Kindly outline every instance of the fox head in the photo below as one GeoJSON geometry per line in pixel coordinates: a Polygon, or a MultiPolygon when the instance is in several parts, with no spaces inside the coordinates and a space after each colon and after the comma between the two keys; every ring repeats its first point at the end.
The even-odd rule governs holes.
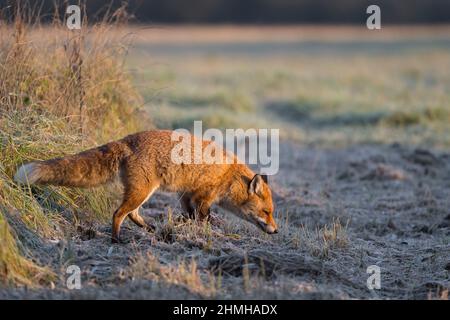
{"type": "Polygon", "coordinates": [[[247,196],[243,202],[239,204],[238,208],[236,208],[240,217],[254,224],[267,233],[271,234],[278,233],[278,228],[273,216],[274,207],[273,204],[271,191],[267,183],[267,176],[256,174],[247,185],[247,196]]]}

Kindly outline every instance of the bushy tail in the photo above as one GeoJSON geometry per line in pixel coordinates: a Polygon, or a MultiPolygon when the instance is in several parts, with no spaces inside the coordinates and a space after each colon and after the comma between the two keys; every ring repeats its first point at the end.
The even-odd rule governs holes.
{"type": "Polygon", "coordinates": [[[91,187],[103,184],[113,179],[118,173],[122,160],[127,154],[127,149],[125,145],[119,142],[112,142],[105,145],[79,153],[79,154],[43,161],[37,161],[22,165],[17,171],[14,177],[15,182],[26,184],[49,184],[61,186],[82,187],[91,187]]]}

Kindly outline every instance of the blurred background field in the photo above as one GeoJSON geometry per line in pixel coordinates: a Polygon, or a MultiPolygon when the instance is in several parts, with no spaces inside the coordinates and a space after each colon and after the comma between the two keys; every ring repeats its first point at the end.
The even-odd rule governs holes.
{"type": "Polygon", "coordinates": [[[449,140],[450,56],[450,27],[387,27],[380,31],[371,31],[361,27],[336,26],[318,27],[307,26],[301,27],[237,27],[229,26],[207,27],[185,26],[181,27],[151,26],[131,30],[135,37],[128,61],[136,87],[142,94],[156,125],[160,127],[191,127],[194,119],[202,119],[209,127],[243,127],[280,128],[282,136],[307,144],[348,145],[354,143],[392,143],[397,142],[419,145],[449,146],[449,140]]]}
{"type": "MultiPolygon", "coordinates": [[[[93,31],[87,34],[87,41],[99,42],[118,57],[118,61],[142,98],[138,106],[150,112],[152,124],[162,128],[191,127],[194,120],[203,120],[206,126],[222,128],[233,127],[281,128],[281,136],[306,144],[348,145],[352,143],[391,143],[398,142],[416,145],[448,146],[449,99],[450,27],[446,25],[404,26],[386,26],[381,30],[370,31],[364,26],[337,25],[333,26],[295,25],[274,26],[198,25],[160,25],[156,24],[105,28],[105,41],[93,31]],[[112,38],[116,43],[107,44],[112,38]]],[[[67,33],[43,26],[37,30],[30,29],[30,38],[38,50],[49,41],[61,44],[67,33]]]]}

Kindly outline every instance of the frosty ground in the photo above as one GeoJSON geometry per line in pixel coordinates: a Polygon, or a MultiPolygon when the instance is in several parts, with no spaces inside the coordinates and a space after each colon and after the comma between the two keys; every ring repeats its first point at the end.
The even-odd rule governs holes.
{"type": "Polygon", "coordinates": [[[82,273],[82,290],[68,290],[63,281],[52,289],[32,291],[23,289],[3,291],[0,296],[7,298],[138,298],[146,299],[165,298],[306,298],[311,299],[334,298],[440,298],[448,292],[449,285],[450,251],[449,247],[450,227],[449,197],[450,187],[450,154],[393,145],[383,147],[371,146],[356,146],[346,149],[305,149],[292,144],[282,144],[281,172],[270,181],[276,194],[277,218],[280,229],[279,235],[267,235],[227,213],[215,209],[213,226],[182,220],[176,196],[163,193],[156,194],[145,206],[144,215],[158,225],[156,233],[151,235],[129,224],[123,231],[129,243],[121,245],[110,245],[110,225],[80,225],[78,235],[69,239],[42,245],[41,258],[57,266],[62,256],[71,255],[70,263],[80,266],[82,273]],[[381,267],[381,290],[371,290],[365,285],[369,275],[365,271],[370,264],[381,267]]]}

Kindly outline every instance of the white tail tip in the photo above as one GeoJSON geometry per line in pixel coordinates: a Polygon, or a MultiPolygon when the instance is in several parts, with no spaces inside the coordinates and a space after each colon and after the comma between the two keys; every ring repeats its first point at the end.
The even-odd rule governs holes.
{"type": "Polygon", "coordinates": [[[32,184],[36,182],[40,177],[40,171],[36,163],[29,163],[21,166],[17,171],[14,177],[14,180],[19,183],[26,184],[32,184]]]}

